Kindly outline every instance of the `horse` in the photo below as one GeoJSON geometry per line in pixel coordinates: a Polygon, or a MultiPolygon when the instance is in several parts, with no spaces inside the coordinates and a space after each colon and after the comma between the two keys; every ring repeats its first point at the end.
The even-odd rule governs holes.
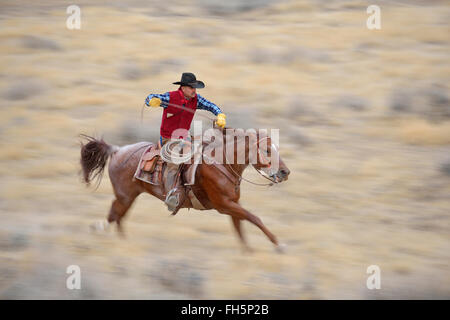
{"type": "MultiPolygon", "coordinates": [[[[271,181],[271,184],[280,183],[287,180],[290,172],[278,153],[278,149],[267,134],[260,130],[244,135],[236,133],[236,129],[226,128],[220,128],[223,139],[222,150],[213,152],[222,152],[226,160],[223,164],[204,161],[198,164],[195,174],[195,184],[191,187],[197,197],[206,209],[215,209],[220,213],[230,216],[235,230],[244,249],[250,252],[253,250],[249,247],[241,228],[241,221],[246,220],[255,225],[263,232],[274,245],[277,251],[282,252],[283,247],[263,223],[261,219],[244,208],[239,204],[240,194],[240,185],[243,172],[250,164],[261,174],[271,181]],[[245,144],[244,160],[238,161],[238,143],[245,144]],[[257,145],[257,159],[252,161],[250,147],[257,145]],[[234,157],[230,161],[227,157],[227,149],[231,147],[233,142],[234,157]],[[278,164],[276,172],[272,167],[271,159],[276,159],[278,164]],[[225,134],[230,132],[234,134],[229,135],[225,134]],[[230,135],[233,140],[229,139],[230,135]]],[[[116,223],[119,234],[124,234],[121,222],[137,196],[143,193],[148,193],[163,201],[165,197],[158,186],[133,178],[142,154],[152,142],[140,142],[120,147],[108,144],[104,140],[85,135],[81,135],[88,143],[81,142],[81,170],[83,182],[88,186],[96,178],[100,181],[109,158],[108,170],[115,196],[106,220],[101,228],[107,228],[111,223],[116,223]]],[[[192,205],[183,204],[182,208],[192,208],[192,205]]]]}

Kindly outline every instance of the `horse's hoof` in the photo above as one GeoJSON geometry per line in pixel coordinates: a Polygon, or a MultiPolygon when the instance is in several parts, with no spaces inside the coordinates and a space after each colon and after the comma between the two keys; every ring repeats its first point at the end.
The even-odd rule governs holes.
{"type": "Polygon", "coordinates": [[[125,240],[127,238],[125,232],[124,233],[123,229],[118,229],[117,232],[118,236],[120,239],[125,240]]]}
{"type": "Polygon", "coordinates": [[[286,247],[286,244],[282,243],[281,243],[279,244],[275,247],[276,252],[280,254],[285,253],[287,245],[286,247]]]}
{"type": "Polygon", "coordinates": [[[246,254],[253,254],[254,252],[254,251],[251,247],[247,246],[243,246],[242,248],[242,252],[246,254]]]}
{"type": "Polygon", "coordinates": [[[96,221],[90,225],[90,230],[93,232],[99,232],[108,231],[109,229],[109,223],[106,221],[96,221]]]}

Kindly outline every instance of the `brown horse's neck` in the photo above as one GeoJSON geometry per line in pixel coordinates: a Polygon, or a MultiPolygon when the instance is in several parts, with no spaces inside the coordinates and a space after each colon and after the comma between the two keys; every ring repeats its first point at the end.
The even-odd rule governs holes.
{"type": "MultiPolygon", "coordinates": [[[[244,139],[245,147],[245,158],[244,163],[240,164],[238,162],[238,154],[237,156],[238,148],[238,143],[242,143],[242,141],[238,141],[241,139],[235,139],[237,140],[233,142],[234,144],[234,152],[233,159],[229,159],[225,158],[225,162],[231,169],[232,173],[233,171],[233,175],[237,175],[241,177],[244,171],[249,164],[250,163],[249,158],[249,148],[248,144],[246,144],[244,139]]],[[[226,147],[230,142],[227,143],[225,137],[224,139],[224,155],[226,156],[227,152],[226,147]]]]}
{"type": "Polygon", "coordinates": [[[232,164],[227,164],[232,168],[233,174],[240,176],[242,176],[242,175],[244,171],[248,165],[248,163],[243,164],[239,164],[236,163],[232,164]]]}

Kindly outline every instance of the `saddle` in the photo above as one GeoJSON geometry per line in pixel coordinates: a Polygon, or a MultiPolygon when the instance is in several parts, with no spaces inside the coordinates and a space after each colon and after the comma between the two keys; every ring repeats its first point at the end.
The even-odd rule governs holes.
{"type": "Polygon", "coordinates": [[[155,185],[162,185],[162,177],[164,162],[159,155],[160,155],[160,149],[159,145],[154,144],[150,144],[143,153],[141,157],[136,171],[134,177],[142,181],[155,185]]]}
{"type": "Polygon", "coordinates": [[[147,172],[152,173],[154,172],[156,165],[157,161],[157,157],[160,153],[160,149],[158,147],[154,147],[150,146],[144,153],[141,159],[141,164],[140,169],[147,172]]]}
{"type": "Polygon", "coordinates": [[[167,188],[166,184],[171,185],[173,180],[179,178],[183,181],[185,186],[187,186],[187,194],[188,198],[191,203],[193,208],[202,210],[206,209],[197,198],[190,187],[195,184],[195,175],[198,164],[194,160],[192,163],[179,165],[179,170],[175,177],[169,177],[168,171],[168,166],[173,166],[173,164],[165,162],[160,155],[161,148],[159,144],[157,145],[152,143],[146,148],[141,157],[135,173],[134,178],[160,187],[161,194],[165,197],[170,190],[170,187],[167,188]]]}

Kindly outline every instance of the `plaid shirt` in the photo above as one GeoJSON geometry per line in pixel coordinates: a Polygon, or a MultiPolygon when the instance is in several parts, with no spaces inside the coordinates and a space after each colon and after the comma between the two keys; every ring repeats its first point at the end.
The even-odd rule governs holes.
{"type": "MultiPolygon", "coordinates": [[[[203,97],[198,94],[197,95],[197,109],[210,111],[211,112],[215,115],[217,116],[218,114],[222,113],[221,109],[215,104],[209,101],[203,97]]],[[[148,107],[149,105],[149,101],[154,97],[158,98],[162,101],[161,106],[165,108],[169,102],[170,98],[169,92],[167,92],[163,94],[151,94],[146,98],[145,103],[148,107]]]]}

